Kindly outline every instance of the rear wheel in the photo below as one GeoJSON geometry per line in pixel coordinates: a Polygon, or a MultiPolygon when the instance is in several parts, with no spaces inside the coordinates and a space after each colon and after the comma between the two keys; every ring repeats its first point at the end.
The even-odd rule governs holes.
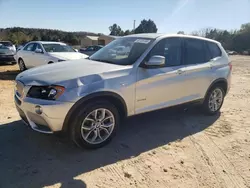
{"type": "Polygon", "coordinates": [[[84,107],[82,109],[78,110],[72,115],[71,120],[73,120],[70,130],[71,138],[78,146],[90,149],[93,149],[101,147],[107,144],[115,135],[117,129],[119,125],[119,115],[118,111],[115,106],[108,102],[104,101],[97,101],[94,103],[88,104],[84,107]]]}
{"type": "Polygon", "coordinates": [[[18,63],[20,71],[25,71],[27,69],[23,60],[21,59],[19,59],[18,63]]]}
{"type": "Polygon", "coordinates": [[[218,113],[221,108],[223,104],[225,95],[225,91],[219,85],[211,88],[207,94],[205,99],[203,103],[203,109],[205,113],[209,115],[213,115],[217,113],[218,113]]]}

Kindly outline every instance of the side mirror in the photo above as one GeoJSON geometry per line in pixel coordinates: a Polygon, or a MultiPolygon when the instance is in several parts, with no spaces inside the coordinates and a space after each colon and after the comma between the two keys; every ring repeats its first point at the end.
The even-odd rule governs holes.
{"type": "Polygon", "coordinates": [[[42,53],[44,52],[40,49],[36,49],[35,52],[36,53],[42,53]]]}
{"type": "Polygon", "coordinates": [[[154,55],[156,56],[152,56],[147,63],[146,61],[145,64],[147,67],[163,67],[165,64],[165,58],[164,56],[154,55]]]}

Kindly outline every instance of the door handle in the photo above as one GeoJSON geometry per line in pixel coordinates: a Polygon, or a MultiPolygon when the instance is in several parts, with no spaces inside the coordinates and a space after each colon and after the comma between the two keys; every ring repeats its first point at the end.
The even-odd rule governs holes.
{"type": "Polygon", "coordinates": [[[182,70],[177,70],[177,74],[183,74],[185,72],[182,70]]]}

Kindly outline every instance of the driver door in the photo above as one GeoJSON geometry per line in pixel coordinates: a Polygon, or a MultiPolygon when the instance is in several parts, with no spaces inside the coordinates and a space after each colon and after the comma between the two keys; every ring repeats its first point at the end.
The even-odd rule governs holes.
{"type": "Polygon", "coordinates": [[[185,99],[185,93],[182,89],[185,78],[184,74],[185,70],[182,59],[182,49],[183,43],[181,38],[177,37],[163,39],[157,43],[148,55],[144,61],[148,61],[152,56],[156,55],[165,56],[165,67],[143,68],[142,66],[138,67],[137,74],[136,93],[135,110],[136,114],[175,105],[182,103],[185,99]]]}
{"type": "Polygon", "coordinates": [[[48,58],[49,57],[45,55],[43,50],[40,44],[36,43],[34,47],[34,52],[33,50],[31,58],[32,62],[32,66],[34,67],[44,65],[48,63],[49,62],[48,58]]]}

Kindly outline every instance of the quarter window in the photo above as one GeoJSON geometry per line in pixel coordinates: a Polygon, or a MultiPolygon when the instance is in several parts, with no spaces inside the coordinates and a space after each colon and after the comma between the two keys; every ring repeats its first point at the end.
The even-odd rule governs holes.
{"type": "Polygon", "coordinates": [[[166,67],[171,66],[176,66],[181,65],[181,54],[182,42],[181,38],[177,38],[170,38],[164,39],[155,45],[155,46],[150,53],[147,60],[149,60],[149,58],[155,55],[165,56],[165,65],[166,67]]]}
{"type": "Polygon", "coordinates": [[[185,39],[185,60],[184,58],[185,64],[199,64],[204,63],[208,61],[209,61],[209,54],[206,52],[208,52],[205,46],[205,44],[203,40],[195,39],[191,39],[185,39]]]}
{"type": "Polygon", "coordinates": [[[214,58],[222,56],[221,55],[221,51],[217,44],[212,42],[208,42],[208,44],[207,42],[208,48],[213,59],[214,58]]]}

